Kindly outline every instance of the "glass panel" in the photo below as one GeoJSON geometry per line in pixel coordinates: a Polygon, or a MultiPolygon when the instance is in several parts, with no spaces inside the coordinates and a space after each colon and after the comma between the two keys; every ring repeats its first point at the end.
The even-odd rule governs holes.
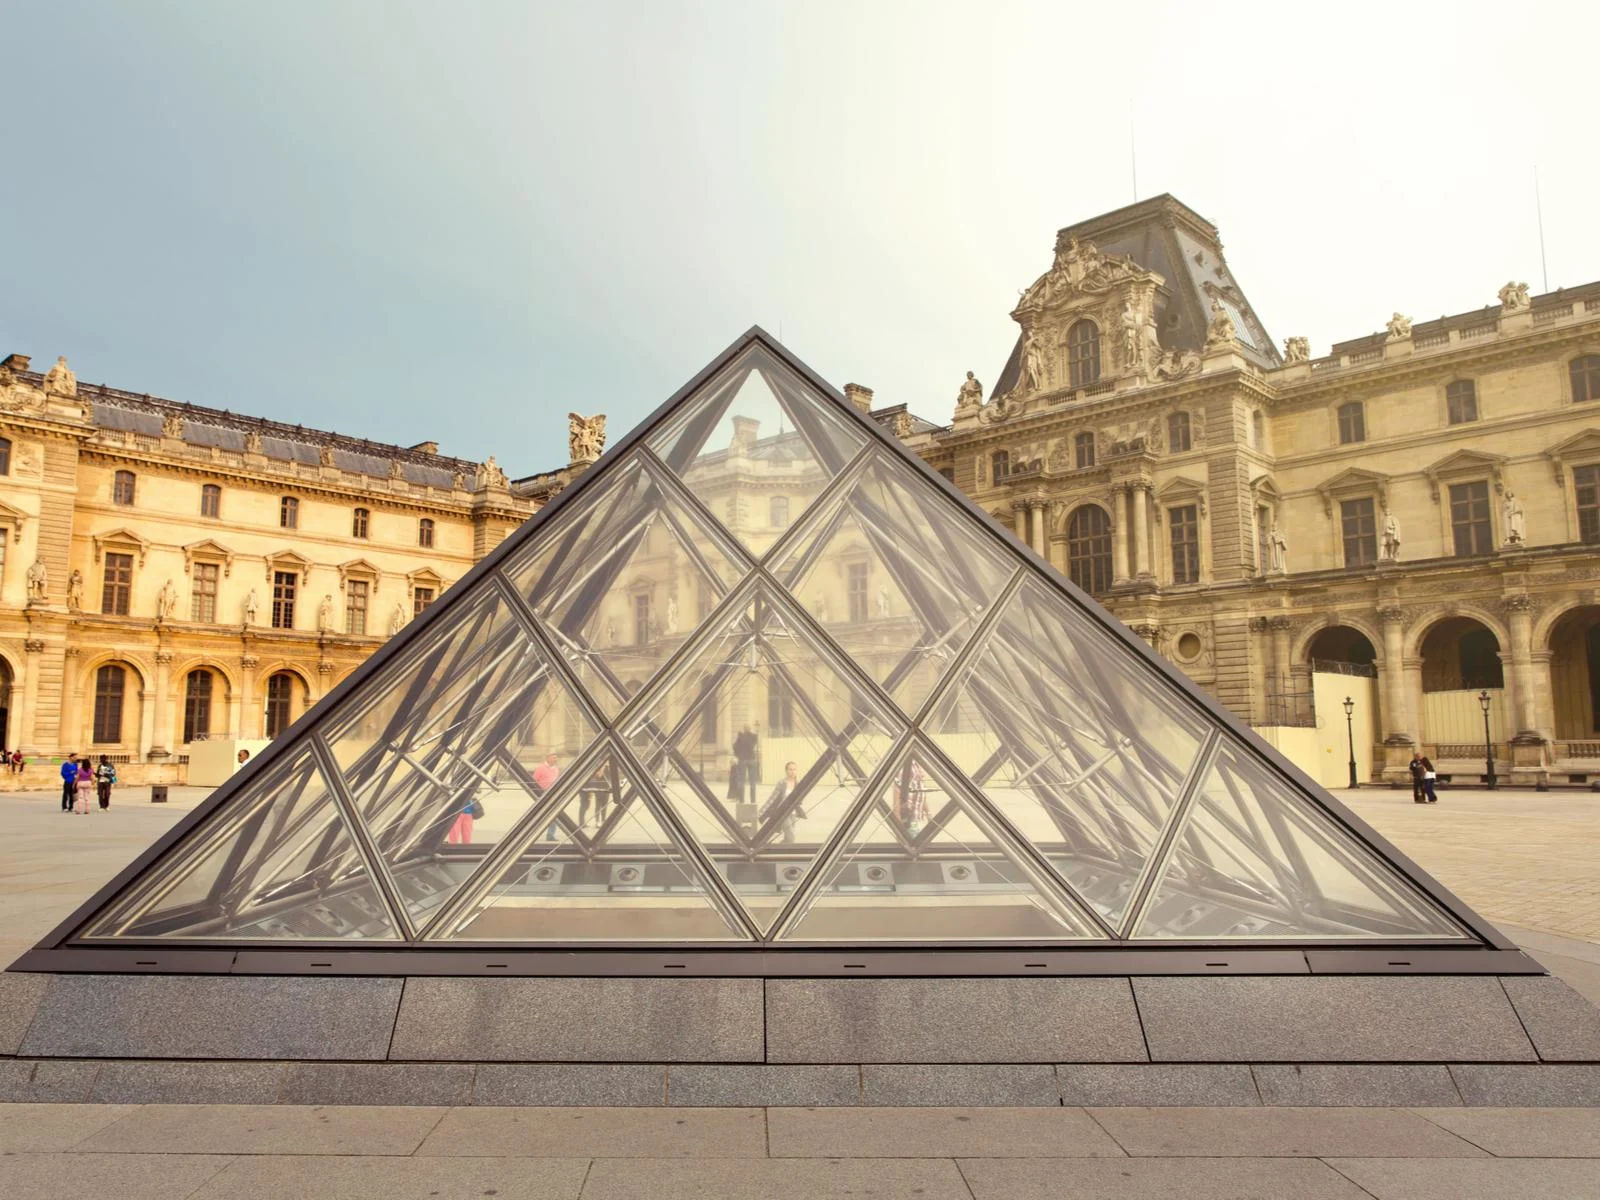
{"type": "Polygon", "coordinates": [[[89,938],[307,939],[324,940],[395,939],[398,935],[324,781],[308,754],[302,751],[290,765],[274,769],[248,787],[143,878],[139,889],[90,929],[89,938]]]}
{"type": "Polygon", "coordinates": [[[661,489],[646,468],[636,460],[619,464],[616,473],[542,532],[536,544],[506,567],[506,574],[526,598],[570,663],[581,684],[607,715],[614,715],[626,698],[639,691],[691,631],[699,595],[706,589],[720,599],[744,571],[690,511],[661,489]]]}
{"type": "Polygon", "coordinates": [[[865,434],[849,425],[837,411],[837,401],[826,397],[760,346],[751,346],[706,384],[647,440],[650,446],[724,525],[757,557],[783,532],[771,523],[769,500],[780,495],[788,501],[787,517],[795,521],[867,439],[865,434]]]}
{"type": "Polygon", "coordinates": [[[899,721],[836,670],[786,609],[787,601],[767,588],[758,588],[750,603],[730,613],[706,634],[679,676],[632,721],[626,735],[676,814],[731,883],[757,927],[766,932],[791,891],[857,799],[864,782],[880,762],[901,727],[899,721]]]}
{"type": "Polygon", "coordinates": [[[871,801],[805,912],[783,935],[783,940],[858,942],[892,940],[950,942],[982,940],[1078,939],[1101,936],[1054,887],[1043,870],[1032,865],[962,783],[935,766],[925,751],[913,751],[900,762],[871,801]]]}
{"type": "Polygon", "coordinates": [[[986,643],[955,688],[941,699],[930,737],[977,784],[988,801],[1044,854],[1079,897],[1115,928],[1124,919],[1140,874],[1165,824],[1210,724],[1196,707],[1057,593],[1030,579],[1012,598],[986,643]]]}
{"type": "Polygon", "coordinates": [[[590,745],[597,733],[567,688],[495,592],[446,616],[435,630],[355,693],[330,723],[326,736],[370,834],[390,868],[415,924],[444,901],[558,777],[562,767],[590,745]]]}
{"type": "Polygon", "coordinates": [[[569,780],[549,819],[542,817],[528,833],[525,846],[496,882],[438,937],[458,940],[624,942],[748,941],[748,935],[720,913],[703,874],[655,810],[659,801],[609,752],[580,784],[569,780]]]}
{"type": "Polygon", "coordinates": [[[855,662],[887,688],[907,713],[917,713],[948,665],[1016,568],[989,539],[976,532],[941,494],[913,476],[909,470],[879,454],[839,502],[810,516],[807,534],[774,570],[777,576],[855,662]]]}
{"type": "Polygon", "coordinates": [[[1295,791],[1289,783],[1236,747],[1225,745],[1184,823],[1165,873],[1134,935],[1139,938],[1262,939],[1381,938],[1461,938],[1467,936],[1448,916],[1390,866],[1295,791]]]}

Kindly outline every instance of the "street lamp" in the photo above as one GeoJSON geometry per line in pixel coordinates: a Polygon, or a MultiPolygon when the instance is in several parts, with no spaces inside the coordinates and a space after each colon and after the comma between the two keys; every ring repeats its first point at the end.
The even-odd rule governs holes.
{"type": "Polygon", "coordinates": [[[1477,698],[1483,713],[1486,762],[1486,779],[1487,787],[1491,790],[1495,789],[1497,781],[1495,771],[1493,757],[1493,749],[1490,731],[1490,721],[1489,717],[1492,700],[1487,690],[1482,690],[1477,698]]]}
{"type": "Polygon", "coordinates": [[[1354,789],[1359,787],[1353,740],[1353,710],[1355,705],[1352,698],[1346,697],[1343,702],[1343,706],[1347,719],[1347,737],[1349,745],[1349,787],[1354,789]]]}

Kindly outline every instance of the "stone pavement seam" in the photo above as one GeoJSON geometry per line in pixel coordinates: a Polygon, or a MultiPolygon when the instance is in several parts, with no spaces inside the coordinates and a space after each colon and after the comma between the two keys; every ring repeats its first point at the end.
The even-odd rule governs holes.
{"type": "Polygon", "coordinates": [[[963,1186],[972,1200],[976,1200],[976,1194],[969,1179],[966,1176],[960,1159],[952,1158],[951,1160],[961,1180],[963,1186]]]}
{"type": "Polygon", "coordinates": [[[1077,1106],[1081,1112],[1085,1114],[1122,1152],[1125,1156],[1133,1157],[1127,1147],[1117,1139],[1115,1134],[1096,1115],[1094,1111],[1086,1107],[1077,1106]]]}
{"type": "Polygon", "coordinates": [[[1319,1157],[1316,1161],[1321,1163],[1346,1180],[1365,1195],[1371,1197],[1375,1200],[1383,1200],[1383,1198],[1372,1192],[1339,1167],[1336,1159],[1325,1157],[1319,1157]]]}
{"type": "MultiPolygon", "coordinates": [[[[432,1134],[436,1131],[438,1127],[450,1114],[458,1108],[465,1107],[470,1112],[472,1106],[442,1106],[436,1120],[418,1140],[416,1144],[404,1157],[419,1157],[418,1152],[432,1134]]],[[[579,1193],[581,1197],[581,1188],[579,1193]]]]}
{"type": "Polygon", "coordinates": [[[1486,1146],[1481,1145],[1465,1133],[1451,1129],[1444,1125],[1431,1119],[1423,1109],[1410,1108],[1405,1110],[1452,1136],[1456,1137],[1493,1157],[1502,1157],[1486,1146]]]}

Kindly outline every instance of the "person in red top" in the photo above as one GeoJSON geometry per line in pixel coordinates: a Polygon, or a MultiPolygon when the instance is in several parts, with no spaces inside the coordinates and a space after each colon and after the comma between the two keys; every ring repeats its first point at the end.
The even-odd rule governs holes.
{"type": "MultiPolygon", "coordinates": [[[[540,765],[535,768],[532,775],[533,781],[542,794],[548,793],[561,776],[557,753],[551,751],[540,765]]],[[[547,841],[557,841],[557,824],[553,822],[547,827],[547,841]]]]}

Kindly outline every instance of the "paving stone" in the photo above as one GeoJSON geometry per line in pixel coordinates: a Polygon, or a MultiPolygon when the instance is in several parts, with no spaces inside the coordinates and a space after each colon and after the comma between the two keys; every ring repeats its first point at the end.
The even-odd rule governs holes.
{"type": "Polygon", "coordinates": [[[1134,1156],[1173,1157],[1324,1157],[1332,1155],[1401,1156],[1421,1158],[1481,1156],[1484,1152],[1420,1116],[1403,1110],[1360,1108],[1100,1108],[1087,1110],[1127,1153],[1134,1156]]]}
{"type": "Polygon", "coordinates": [[[92,1087],[101,1065],[95,1062],[13,1059],[0,1060],[0,1102],[83,1102],[89,1100],[92,1087]]]}
{"type": "Polygon", "coordinates": [[[861,1068],[854,1065],[719,1065],[677,1065],[668,1069],[668,1104],[686,1106],[824,1106],[853,1105],[861,1104],[861,1068]]]}
{"type": "Polygon", "coordinates": [[[1554,1108],[1423,1108],[1415,1110],[1419,1115],[1498,1157],[1600,1158],[1600,1109],[1568,1107],[1554,1108]]]}
{"type": "Polygon", "coordinates": [[[1436,1106],[1459,1105],[1462,1101],[1447,1067],[1439,1064],[1287,1064],[1257,1064],[1253,1069],[1262,1104],[1281,1106],[1436,1106]]]}
{"type": "Polygon", "coordinates": [[[1059,1106],[1061,1102],[1053,1067],[1029,1064],[980,1065],[976,1064],[930,1064],[920,1065],[866,1064],[861,1068],[863,1104],[899,1106],[1011,1106],[1020,1107],[1059,1106]]]}
{"type": "Polygon", "coordinates": [[[0,974],[0,1055],[16,1055],[27,1030],[34,1018],[47,987],[50,976],[35,974],[4,972],[0,974]]]}
{"type": "Polygon", "coordinates": [[[1050,1159],[961,1159],[958,1164],[974,1200],[1135,1200],[1281,1200],[1370,1200],[1366,1192],[1323,1163],[1311,1159],[1263,1158],[1080,1159],[1069,1164],[1050,1159]]]}
{"type": "Polygon", "coordinates": [[[448,1106],[470,1104],[475,1070],[470,1064],[439,1063],[417,1064],[393,1063],[292,1063],[285,1070],[280,1098],[281,1103],[323,1105],[420,1105],[448,1106]]]}
{"type": "Polygon", "coordinates": [[[1248,1064],[1062,1064],[1055,1067],[1063,1104],[1070,1106],[1254,1106],[1261,1102],[1248,1064]]]}
{"type": "Polygon", "coordinates": [[[391,1052],[392,1058],[410,1060],[573,1062],[761,1061],[763,1053],[761,979],[545,978],[512,979],[412,978],[406,984],[391,1052]]]}
{"type": "Polygon", "coordinates": [[[774,1062],[946,1063],[1081,1062],[1145,1061],[1144,1043],[1127,979],[985,979],[770,980],[767,984],[767,1060],[774,1062]]]}
{"type": "Polygon", "coordinates": [[[450,1110],[416,1153],[425,1156],[521,1155],[537,1157],[694,1158],[765,1158],[766,1130],[762,1109],[580,1108],[576,1107],[510,1108],[473,1107],[450,1110]]]}
{"type": "Polygon", "coordinates": [[[205,1061],[199,1062],[108,1060],[101,1063],[90,1097],[95,1102],[198,1104],[204,1103],[271,1104],[277,1102],[285,1068],[282,1063],[205,1061]]]}
{"type": "Polygon", "coordinates": [[[0,1195],[9,1200],[62,1200],[65,1196],[96,1200],[113,1196],[120,1200],[170,1200],[174,1197],[186,1197],[234,1160],[224,1155],[123,1154],[119,1155],[72,1154],[19,1154],[0,1157],[0,1195]]]}
{"type": "Polygon", "coordinates": [[[664,1104],[666,1089],[666,1069],[660,1065],[588,1064],[486,1064],[478,1065],[472,1103],[485,1106],[651,1106],[664,1104]]]}
{"type": "Polygon", "coordinates": [[[394,1200],[480,1200],[488,1195],[500,1200],[577,1200],[589,1162],[581,1158],[471,1158],[280,1156],[250,1156],[236,1159],[189,1200],[394,1200]]]}
{"type": "Polygon", "coordinates": [[[1345,1061],[1374,1062],[1446,1062],[1534,1060],[1535,1052],[1497,977],[1404,976],[1320,977],[1153,977],[1132,980],[1152,1061],[1294,1062],[1345,1061]]]}
{"type": "Polygon", "coordinates": [[[1067,1158],[1108,1156],[1122,1157],[1123,1151],[1083,1110],[1059,1108],[775,1108],[767,1110],[768,1136],[771,1157],[863,1158],[982,1157],[1067,1158]]]}
{"type": "Polygon", "coordinates": [[[36,1152],[48,1153],[67,1150],[132,1111],[130,1107],[118,1105],[34,1103],[7,1103],[0,1107],[0,1156],[36,1152]]]}
{"type": "Polygon", "coordinates": [[[840,1159],[732,1160],[687,1162],[664,1160],[621,1160],[601,1158],[594,1161],[583,1189],[583,1200],[756,1200],[859,1200],[862,1196],[895,1200],[972,1200],[956,1164],[948,1159],[840,1159]]]}
{"type": "Polygon", "coordinates": [[[53,975],[40,1012],[23,1040],[23,1054],[61,1057],[223,1059],[383,1059],[387,1050],[400,995],[401,980],[384,978],[107,975],[53,975]],[[71,1020],[45,1019],[55,1012],[72,1013],[71,1020]]]}
{"type": "Polygon", "coordinates": [[[1600,1160],[1509,1159],[1432,1160],[1336,1158],[1329,1161],[1329,1165],[1355,1182],[1376,1200],[1506,1200],[1515,1196],[1544,1200],[1591,1200],[1600,1193],[1600,1160]]]}
{"type": "Polygon", "coordinates": [[[1565,982],[1551,977],[1503,977],[1501,982],[1541,1058],[1548,1061],[1579,1061],[1600,1062],[1600,1011],[1565,982]]]}
{"type": "Polygon", "coordinates": [[[80,1152],[193,1154],[197,1153],[327,1155],[404,1155],[413,1153],[446,1110],[420,1107],[323,1107],[284,1105],[147,1105],[133,1108],[125,1116],[73,1147],[80,1152]]]}
{"type": "Polygon", "coordinates": [[[1555,1064],[1537,1065],[1452,1064],[1449,1068],[1466,1105],[1478,1106],[1600,1106],[1600,1065],[1555,1064]]]}

